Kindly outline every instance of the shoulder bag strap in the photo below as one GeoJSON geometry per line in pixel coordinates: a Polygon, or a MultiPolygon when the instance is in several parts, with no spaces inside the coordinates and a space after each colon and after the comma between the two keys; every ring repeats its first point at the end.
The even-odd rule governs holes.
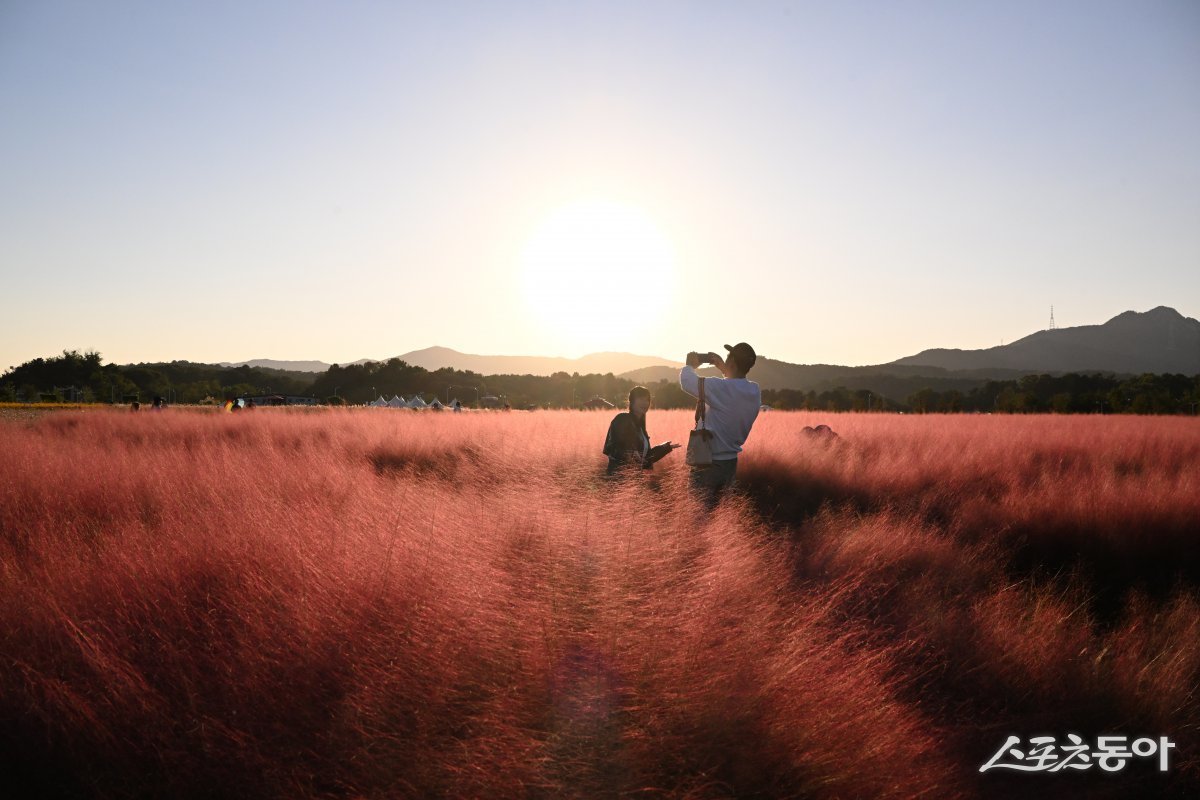
{"type": "Polygon", "coordinates": [[[704,428],[706,407],[705,394],[705,378],[701,376],[698,380],[699,391],[698,389],[698,400],[695,413],[695,420],[698,424],[700,428],[704,428]]]}

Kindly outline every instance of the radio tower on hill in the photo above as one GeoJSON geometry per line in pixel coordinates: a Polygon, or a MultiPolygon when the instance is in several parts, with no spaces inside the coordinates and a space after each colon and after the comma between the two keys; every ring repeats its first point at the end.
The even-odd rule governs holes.
{"type": "Polygon", "coordinates": [[[1055,330],[1057,326],[1055,322],[1054,315],[1053,306],[1051,306],[1050,315],[1050,321],[1048,330],[1055,330]]]}

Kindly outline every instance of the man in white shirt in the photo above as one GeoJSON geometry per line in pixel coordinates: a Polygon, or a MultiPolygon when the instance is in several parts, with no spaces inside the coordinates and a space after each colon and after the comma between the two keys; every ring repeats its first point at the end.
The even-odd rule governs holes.
{"type": "Polygon", "coordinates": [[[699,377],[695,370],[704,362],[713,364],[724,374],[724,378],[705,377],[705,398],[706,402],[705,425],[713,434],[711,441],[713,462],[709,467],[693,467],[690,481],[692,488],[709,490],[711,500],[734,483],[738,456],[761,407],[761,392],[758,384],[747,379],[746,375],[756,360],[755,350],[744,341],[734,346],[724,345],[729,354],[728,362],[715,353],[702,354],[690,352],[679,376],[681,389],[696,398],[699,394],[699,377]]]}

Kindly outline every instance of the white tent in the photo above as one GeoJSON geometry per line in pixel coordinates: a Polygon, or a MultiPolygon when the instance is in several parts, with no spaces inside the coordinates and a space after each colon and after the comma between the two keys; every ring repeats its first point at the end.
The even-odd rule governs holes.
{"type": "Polygon", "coordinates": [[[420,409],[427,408],[427,404],[423,400],[420,395],[414,395],[408,402],[408,407],[411,408],[420,409]]]}
{"type": "Polygon", "coordinates": [[[369,406],[374,407],[385,407],[388,405],[388,401],[381,396],[374,401],[368,404],[369,406]]]}
{"type": "Polygon", "coordinates": [[[387,407],[398,408],[403,408],[407,406],[406,402],[401,396],[395,395],[391,400],[387,402],[387,407]]]}
{"type": "Polygon", "coordinates": [[[463,407],[461,403],[455,398],[449,403],[448,407],[457,412],[461,412],[463,407]]]}
{"type": "Polygon", "coordinates": [[[429,404],[429,408],[433,410],[441,410],[445,407],[440,401],[440,400],[435,397],[433,401],[429,404]]]}

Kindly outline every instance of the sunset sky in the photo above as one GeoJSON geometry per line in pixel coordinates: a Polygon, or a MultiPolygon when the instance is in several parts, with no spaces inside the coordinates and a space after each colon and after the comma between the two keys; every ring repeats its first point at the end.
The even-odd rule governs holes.
{"type": "Polygon", "coordinates": [[[0,369],[68,349],[96,349],[109,361],[383,358],[437,344],[472,353],[575,356],[614,349],[674,358],[744,339],[766,356],[799,363],[873,364],[936,347],[986,348],[1046,328],[1052,303],[1059,326],[1100,323],[1125,310],[1167,305],[1200,317],[1200,4],[1194,1],[713,3],[85,2],[14,0],[0,3],[0,369]]]}

